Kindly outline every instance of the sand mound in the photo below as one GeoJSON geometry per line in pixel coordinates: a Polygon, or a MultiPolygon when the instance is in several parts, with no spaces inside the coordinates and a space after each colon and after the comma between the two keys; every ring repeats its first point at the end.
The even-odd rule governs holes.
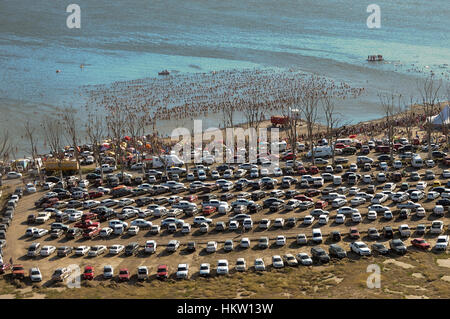
{"type": "Polygon", "coordinates": [[[402,262],[393,259],[389,259],[385,261],[384,260],[384,264],[393,264],[402,268],[407,269],[413,268],[416,266],[402,262]]]}

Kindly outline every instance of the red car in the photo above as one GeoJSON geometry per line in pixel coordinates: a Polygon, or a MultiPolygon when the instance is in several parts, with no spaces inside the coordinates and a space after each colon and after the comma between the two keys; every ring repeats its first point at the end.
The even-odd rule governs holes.
{"type": "Polygon", "coordinates": [[[430,249],[430,244],[426,242],[423,238],[416,238],[411,241],[411,242],[413,246],[424,250],[430,249]]]}
{"type": "Polygon", "coordinates": [[[313,197],[319,195],[321,192],[317,189],[308,189],[305,194],[309,197],[313,197]]]}
{"type": "Polygon", "coordinates": [[[360,238],[360,234],[356,227],[351,227],[349,232],[350,238],[355,239],[356,239],[360,238]]]}
{"type": "Polygon", "coordinates": [[[130,277],[130,274],[127,268],[123,268],[119,270],[119,281],[129,281],[130,277]]]}
{"type": "Polygon", "coordinates": [[[310,174],[318,174],[319,172],[319,170],[317,166],[311,166],[309,169],[310,174]]]}
{"type": "Polygon", "coordinates": [[[313,199],[304,195],[297,195],[293,198],[301,201],[308,201],[312,202],[313,200],[313,199]]]}
{"type": "Polygon", "coordinates": [[[104,193],[100,191],[93,191],[89,192],[89,197],[90,199],[97,198],[104,196],[104,193]]]}
{"type": "Polygon", "coordinates": [[[95,227],[96,226],[92,227],[88,227],[87,229],[84,229],[83,236],[85,238],[93,238],[99,235],[101,230],[101,228],[99,227],[95,227]]]}
{"type": "Polygon", "coordinates": [[[160,279],[167,279],[168,277],[168,266],[166,265],[159,265],[157,269],[157,278],[160,279]]]}
{"type": "Polygon", "coordinates": [[[315,208],[318,209],[324,209],[328,204],[328,202],[326,201],[321,201],[321,200],[315,203],[315,208]]]}
{"type": "Polygon", "coordinates": [[[188,195],[190,196],[186,196],[182,199],[190,202],[194,202],[198,200],[198,196],[196,195],[188,195]]]}
{"type": "Polygon", "coordinates": [[[343,143],[336,143],[335,145],[335,149],[342,149],[348,147],[348,145],[346,145],[343,143]]]}
{"type": "Polygon", "coordinates": [[[90,280],[94,279],[94,267],[92,266],[86,266],[84,270],[83,277],[86,280],[90,280]]]}
{"type": "Polygon", "coordinates": [[[97,214],[92,212],[87,212],[83,213],[81,220],[83,221],[96,219],[97,218],[97,214]]]}
{"type": "Polygon", "coordinates": [[[12,274],[13,278],[18,278],[23,279],[25,275],[25,271],[23,265],[21,264],[17,264],[12,266],[12,274]]]}
{"type": "Polygon", "coordinates": [[[75,224],[74,227],[77,228],[86,229],[92,227],[100,227],[100,223],[98,222],[94,222],[88,219],[88,220],[81,221],[75,224]]]}
{"type": "Polygon", "coordinates": [[[301,175],[303,175],[307,174],[307,170],[302,166],[301,165],[298,169],[298,173],[301,175]]]}
{"type": "Polygon", "coordinates": [[[203,215],[210,215],[216,211],[216,207],[212,206],[205,206],[202,211],[203,215]]]}
{"type": "Polygon", "coordinates": [[[282,157],[282,160],[294,160],[295,158],[294,154],[290,152],[290,153],[287,154],[282,157]]]}

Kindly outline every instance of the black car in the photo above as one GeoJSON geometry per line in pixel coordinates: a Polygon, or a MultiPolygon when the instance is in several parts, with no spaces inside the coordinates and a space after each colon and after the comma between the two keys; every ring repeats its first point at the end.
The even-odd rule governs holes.
{"type": "Polygon", "coordinates": [[[417,235],[424,235],[426,231],[426,226],[422,224],[419,225],[418,224],[415,231],[417,235]]]}
{"type": "Polygon", "coordinates": [[[82,229],[73,227],[69,229],[66,234],[66,237],[71,238],[73,239],[81,236],[82,234],[82,229]]]}
{"type": "Polygon", "coordinates": [[[385,246],[384,244],[380,243],[374,243],[372,246],[372,250],[377,252],[382,255],[384,255],[388,254],[389,251],[388,250],[385,246]]]}
{"type": "Polygon", "coordinates": [[[269,208],[272,204],[273,203],[277,201],[281,201],[279,199],[272,197],[269,198],[263,201],[263,208],[269,208]]]}
{"type": "Polygon", "coordinates": [[[234,194],[230,193],[224,193],[226,194],[222,194],[220,197],[220,200],[223,201],[228,201],[234,198],[235,196],[234,194]]]}
{"type": "Polygon", "coordinates": [[[247,206],[247,208],[249,213],[252,214],[256,213],[262,210],[262,206],[256,203],[254,203],[247,206]]]}
{"type": "Polygon", "coordinates": [[[402,255],[406,254],[407,250],[407,249],[403,242],[399,239],[392,239],[389,244],[391,249],[398,254],[402,254],[402,255]]]}
{"type": "Polygon", "coordinates": [[[342,154],[347,155],[354,155],[357,151],[358,150],[354,147],[347,147],[342,149],[342,154]]]}
{"type": "Polygon", "coordinates": [[[290,199],[299,194],[300,192],[296,190],[289,190],[285,192],[285,195],[286,199],[290,199]]]}
{"type": "Polygon", "coordinates": [[[62,257],[64,257],[68,255],[73,252],[73,247],[69,246],[62,246],[57,248],[57,256],[62,257]]]}
{"type": "Polygon", "coordinates": [[[384,154],[379,156],[377,157],[379,158],[377,158],[379,162],[389,162],[390,160],[390,155],[384,154]]]}
{"type": "Polygon", "coordinates": [[[189,241],[187,244],[186,250],[192,252],[196,250],[196,245],[195,241],[189,241]]]}
{"type": "Polygon", "coordinates": [[[281,187],[282,188],[289,188],[291,185],[291,181],[289,180],[284,180],[283,182],[282,180],[281,187]]]}
{"type": "Polygon", "coordinates": [[[14,195],[17,195],[20,199],[23,195],[23,188],[21,187],[17,187],[14,192],[14,195]]]}
{"type": "Polygon", "coordinates": [[[152,198],[150,197],[141,197],[136,200],[136,205],[139,207],[141,207],[148,204],[152,202],[152,198]]]}
{"type": "Polygon", "coordinates": [[[46,178],[46,182],[49,182],[56,183],[60,182],[60,178],[59,178],[55,176],[50,176],[46,178]]]}
{"type": "Polygon", "coordinates": [[[220,221],[216,223],[215,230],[218,231],[224,231],[226,228],[226,226],[225,222],[220,221]]]}
{"type": "Polygon", "coordinates": [[[446,153],[439,151],[433,151],[431,155],[433,156],[431,157],[438,158],[444,158],[448,155],[446,153]]]}
{"type": "Polygon", "coordinates": [[[251,199],[254,201],[256,201],[263,198],[267,195],[267,193],[263,191],[256,191],[251,194],[251,199]]]}
{"type": "Polygon", "coordinates": [[[333,231],[332,230],[331,235],[332,240],[337,242],[341,240],[342,237],[340,232],[338,231],[333,231]]]}
{"type": "Polygon", "coordinates": [[[217,197],[217,195],[213,194],[205,194],[199,197],[199,199],[203,202],[208,202],[212,199],[216,199],[217,197]]]}
{"type": "Polygon", "coordinates": [[[259,180],[256,180],[252,181],[249,183],[252,188],[252,189],[257,190],[261,189],[262,185],[261,181],[259,180]]]}
{"type": "Polygon", "coordinates": [[[30,224],[34,224],[35,222],[36,216],[33,214],[29,214],[31,215],[28,215],[27,219],[27,223],[30,224]]]}
{"type": "Polygon", "coordinates": [[[58,222],[64,223],[65,222],[69,222],[69,215],[65,213],[60,213],[55,215],[55,221],[58,222]]]}
{"type": "Polygon", "coordinates": [[[329,256],[323,248],[317,247],[312,247],[311,250],[312,259],[323,263],[327,263],[330,261],[330,257],[329,256]]]}
{"type": "Polygon", "coordinates": [[[67,208],[77,208],[82,206],[84,204],[81,201],[77,200],[70,200],[67,204],[67,208]]]}
{"type": "Polygon", "coordinates": [[[402,219],[407,219],[410,215],[411,212],[410,209],[401,209],[400,213],[399,214],[399,218],[402,219]]]}
{"type": "Polygon", "coordinates": [[[139,244],[136,242],[131,242],[133,243],[129,243],[125,248],[125,255],[129,256],[133,255],[137,252],[139,248],[139,244]]]}
{"type": "Polygon", "coordinates": [[[394,234],[394,232],[391,226],[384,226],[383,229],[383,236],[386,238],[393,238],[394,234]]]}
{"type": "Polygon", "coordinates": [[[86,175],[86,179],[90,181],[92,180],[101,179],[101,175],[96,173],[89,173],[86,175]]]}
{"type": "Polygon", "coordinates": [[[436,205],[449,206],[450,206],[450,199],[446,198],[445,198],[438,200],[436,203],[436,205]]]}
{"type": "Polygon", "coordinates": [[[230,169],[234,171],[235,168],[227,164],[221,164],[223,165],[219,165],[217,168],[217,170],[220,174],[221,173],[225,172],[225,170],[230,169]]]}
{"type": "Polygon", "coordinates": [[[347,253],[346,252],[343,248],[336,244],[331,244],[329,247],[329,255],[333,257],[335,257],[341,259],[347,257],[347,253]]]}
{"type": "Polygon", "coordinates": [[[334,189],[331,187],[325,187],[325,188],[321,190],[321,195],[327,195],[332,192],[334,192],[334,189]]]}
{"type": "Polygon", "coordinates": [[[297,218],[295,217],[289,217],[291,218],[287,218],[285,222],[285,225],[288,227],[293,227],[295,226],[297,222],[297,218]]]}

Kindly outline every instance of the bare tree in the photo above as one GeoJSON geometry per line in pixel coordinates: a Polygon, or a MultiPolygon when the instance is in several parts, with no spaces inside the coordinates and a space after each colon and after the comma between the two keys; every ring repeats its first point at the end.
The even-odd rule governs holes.
{"type": "MultiPolygon", "coordinates": [[[[102,163],[100,154],[101,146],[101,142],[104,137],[106,129],[105,126],[105,118],[97,114],[89,113],[86,123],[86,132],[89,140],[92,145],[94,158],[96,164],[96,168],[98,166],[101,168],[102,163]]],[[[102,181],[104,176],[102,168],[100,169],[102,181]]]]}
{"type": "Polygon", "coordinates": [[[64,158],[64,154],[62,142],[63,132],[63,126],[61,122],[58,118],[49,117],[45,116],[41,123],[41,126],[43,130],[45,139],[50,149],[53,156],[58,162],[58,164],[61,180],[63,179],[62,166],[62,161],[64,158]]]}
{"type": "Polygon", "coordinates": [[[81,126],[79,125],[77,117],[77,110],[72,107],[64,109],[61,114],[62,123],[65,128],[64,135],[68,144],[72,146],[74,150],[74,155],[77,163],[79,176],[80,181],[82,178],[82,173],[81,166],[79,141],[80,139],[80,134],[79,130],[81,126]]]}
{"type": "Polygon", "coordinates": [[[436,114],[439,106],[439,95],[442,84],[442,80],[436,80],[433,73],[430,76],[426,78],[422,86],[418,86],[418,90],[420,94],[422,106],[426,120],[427,139],[428,155],[428,159],[431,159],[431,151],[432,129],[432,125],[431,120],[432,116],[436,114]]]}
{"type": "Polygon", "coordinates": [[[384,120],[386,124],[387,130],[387,136],[390,153],[390,160],[393,161],[393,156],[394,132],[396,125],[395,116],[400,112],[401,108],[401,95],[396,95],[392,93],[390,94],[377,94],[380,100],[380,104],[383,112],[385,116],[384,120]]]}
{"type": "MultiPolygon", "coordinates": [[[[0,159],[3,163],[2,167],[0,167],[1,169],[0,173],[4,173],[4,163],[9,159],[12,148],[11,138],[8,130],[4,130],[2,134],[0,136],[0,159]]],[[[0,179],[0,186],[1,184],[1,177],[0,179]]]]}
{"type": "Polygon", "coordinates": [[[37,168],[38,175],[40,180],[42,181],[40,166],[36,161],[38,152],[37,151],[37,144],[36,135],[37,127],[32,124],[27,120],[24,124],[24,129],[25,137],[28,141],[30,145],[30,154],[32,157],[33,162],[33,166],[37,168]]]}
{"type": "Polygon", "coordinates": [[[111,144],[113,148],[115,156],[115,161],[118,165],[120,161],[121,171],[121,179],[123,182],[123,177],[125,166],[124,150],[121,144],[126,132],[127,113],[123,111],[122,105],[119,103],[115,103],[107,106],[107,112],[106,121],[109,134],[112,140],[111,144]]]}
{"type": "Polygon", "coordinates": [[[348,120],[344,125],[344,118],[341,113],[337,112],[335,108],[335,97],[329,94],[325,94],[321,100],[322,108],[325,118],[327,127],[326,132],[327,139],[332,151],[332,164],[334,167],[335,161],[334,138],[338,138],[341,132],[342,128],[349,124],[348,120]]]}

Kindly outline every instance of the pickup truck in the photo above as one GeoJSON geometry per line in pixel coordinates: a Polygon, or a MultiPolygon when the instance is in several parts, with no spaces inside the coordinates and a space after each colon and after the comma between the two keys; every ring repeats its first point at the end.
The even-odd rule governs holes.
{"type": "Polygon", "coordinates": [[[98,226],[99,227],[91,226],[93,227],[89,227],[85,229],[84,228],[83,237],[86,238],[92,238],[98,236],[101,230],[102,229],[98,226]]]}
{"type": "Polygon", "coordinates": [[[88,219],[83,221],[82,221],[75,224],[74,227],[77,228],[86,229],[92,227],[100,227],[100,223],[98,222],[94,222],[88,219]]]}
{"type": "Polygon", "coordinates": [[[71,272],[68,268],[64,267],[63,268],[59,268],[55,270],[52,276],[52,280],[57,281],[63,281],[69,276],[71,272]]]}
{"type": "Polygon", "coordinates": [[[24,268],[22,264],[17,264],[12,266],[12,274],[13,278],[18,279],[23,279],[25,276],[25,272],[24,268]]]}

